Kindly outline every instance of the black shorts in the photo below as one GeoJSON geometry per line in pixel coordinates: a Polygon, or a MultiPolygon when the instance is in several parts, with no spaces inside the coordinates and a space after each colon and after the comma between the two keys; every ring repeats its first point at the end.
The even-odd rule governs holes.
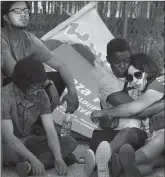
{"type": "MultiPolygon", "coordinates": [[[[95,153],[96,151],[96,150],[98,146],[102,141],[106,141],[111,142],[117,134],[118,132],[119,134],[120,130],[107,129],[105,130],[95,130],[93,133],[92,138],[90,143],[90,147],[95,153]]],[[[130,143],[134,149],[135,150],[136,150],[145,145],[145,141],[147,138],[147,133],[144,131],[138,128],[132,127],[134,128],[130,128],[137,133],[138,137],[137,143],[131,143],[130,141],[130,143]]]]}

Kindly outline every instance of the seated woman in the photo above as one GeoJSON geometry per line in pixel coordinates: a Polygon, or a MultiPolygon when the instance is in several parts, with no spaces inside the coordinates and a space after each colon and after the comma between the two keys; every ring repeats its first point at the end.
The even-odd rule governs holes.
{"type": "MultiPolygon", "coordinates": [[[[134,54],[131,59],[131,64],[128,70],[128,79],[133,87],[140,91],[141,96],[134,101],[126,104],[123,104],[107,110],[97,110],[92,113],[91,117],[91,121],[100,120],[105,116],[109,116],[111,120],[118,117],[124,117],[126,118],[131,117],[140,113],[155,103],[163,99],[164,93],[164,75],[159,77],[157,75],[158,72],[156,71],[151,74],[149,68],[152,67],[151,63],[153,63],[151,58],[148,56],[141,58],[142,55],[144,56],[145,54],[134,54]]],[[[129,145],[125,145],[121,148],[119,152],[121,165],[122,166],[127,177],[140,177],[141,175],[140,171],[135,165],[134,161],[139,164],[147,163],[159,156],[163,152],[164,148],[164,113],[162,110],[160,113],[154,112],[160,115],[155,118],[155,116],[151,116],[150,120],[150,131],[148,132],[148,136],[154,135],[152,136],[154,137],[150,139],[145,146],[140,149],[133,155],[133,151],[129,145]],[[155,124],[151,124],[152,121],[155,124]],[[155,123],[160,121],[161,123],[155,123]],[[157,124],[158,126],[154,125],[157,124]]],[[[96,151],[96,162],[98,170],[98,176],[100,177],[103,173],[105,177],[109,177],[109,173],[108,162],[110,158],[111,154],[111,146],[106,142],[102,142],[96,151]]],[[[119,157],[115,153],[111,160],[115,159],[115,165],[112,164],[112,169],[113,177],[120,175],[116,172],[120,169],[115,170],[114,166],[119,166],[117,162],[119,162],[119,157]]],[[[117,139],[115,136],[115,140],[118,142],[122,141],[122,139],[119,135],[117,139]]],[[[143,174],[147,170],[141,168],[143,174]]]]}

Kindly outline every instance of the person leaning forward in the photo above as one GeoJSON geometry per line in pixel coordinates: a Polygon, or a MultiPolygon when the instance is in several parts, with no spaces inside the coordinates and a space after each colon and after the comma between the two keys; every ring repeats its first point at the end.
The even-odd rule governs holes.
{"type": "Polygon", "coordinates": [[[2,109],[1,107],[2,113],[1,112],[2,120],[2,149],[3,165],[10,167],[15,167],[20,176],[23,177],[27,176],[30,172],[34,175],[38,175],[41,176],[45,173],[45,169],[51,168],[55,167],[58,175],[67,175],[67,166],[64,160],[76,149],[76,142],[73,137],[67,136],[58,138],[56,130],[54,126],[51,112],[51,108],[49,99],[44,89],[44,82],[46,81],[47,77],[43,64],[40,61],[34,60],[31,58],[25,58],[25,59],[18,61],[15,67],[12,79],[13,79],[13,82],[3,87],[2,88],[2,103],[1,101],[2,109]],[[47,136],[38,136],[30,134],[32,126],[39,119],[41,119],[43,125],[47,136]]]}

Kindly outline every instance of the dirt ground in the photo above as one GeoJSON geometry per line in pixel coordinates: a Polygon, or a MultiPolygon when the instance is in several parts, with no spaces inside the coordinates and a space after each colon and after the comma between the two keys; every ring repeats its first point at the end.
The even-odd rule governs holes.
{"type": "MultiPolygon", "coordinates": [[[[83,169],[84,165],[75,164],[71,166],[70,165],[68,175],[65,177],[87,177],[84,172],[83,169]]],[[[89,148],[89,146],[85,144],[79,144],[75,151],[74,150],[74,154],[78,157],[82,157],[85,150],[89,148]]],[[[2,169],[2,174],[1,172],[2,177],[19,177],[17,173],[14,171],[7,168],[3,168],[5,169],[2,169]]],[[[165,169],[161,168],[162,169],[158,169],[154,170],[152,174],[147,177],[165,177],[165,169]]],[[[54,169],[52,169],[47,171],[45,177],[59,177],[58,174],[57,176],[54,169]]]]}

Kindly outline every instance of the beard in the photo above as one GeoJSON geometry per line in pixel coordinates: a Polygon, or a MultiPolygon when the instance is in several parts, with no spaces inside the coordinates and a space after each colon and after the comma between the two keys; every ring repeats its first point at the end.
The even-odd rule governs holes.
{"type": "Polygon", "coordinates": [[[20,25],[22,24],[18,25],[18,29],[19,28],[23,30],[26,29],[29,24],[29,22],[26,24],[20,25]]]}
{"type": "Polygon", "coordinates": [[[6,25],[9,26],[11,30],[14,29],[25,30],[29,24],[29,23],[25,25],[23,25],[16,23],[18,24],[10,24],[6,25]]]}
{"type": "Polygon", "coordinates": [[[19,28],[22,30],[24,30],[29,26],[28,25],[24,26],[18,27],[19,28]]]}
{"type": "Polygon", "coordinates": [[[26,18],[24,22],[20,20],[13,20],[10,24],[13,28],[24,29],[29,25],[29,20],[27,19],[26,18]]]}

